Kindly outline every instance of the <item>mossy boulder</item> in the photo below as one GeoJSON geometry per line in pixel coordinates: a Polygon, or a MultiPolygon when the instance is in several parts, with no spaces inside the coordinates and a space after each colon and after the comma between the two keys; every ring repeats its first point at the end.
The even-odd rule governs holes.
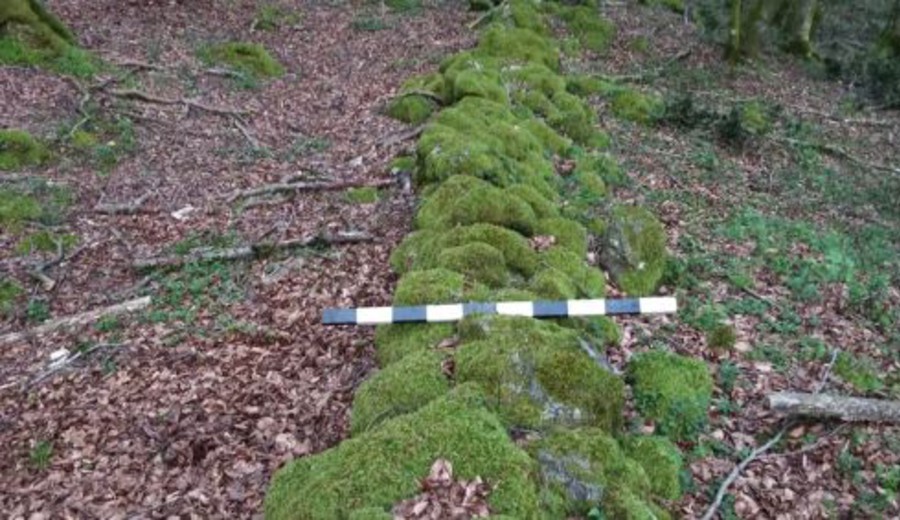
{"type": "Polygon", "coordinates": [[[372,431],[350,439],[327,451],[290,462],[275,474],[266,495],[264,506],[265,517],[269,520],[331,520],[345,517],[353,511],[365,508],[388,510],[395,504],[417,494],[420,480],[426,476],[433,462],[441,457],[452,464],[456,478],[470,480],[478,476],[494,487],[487,500],[492,512],[525,519],[538,517],[538,501],[536,488],[531,478],[535,467],[529,456],[514,444],[497,418],[483,406],[484,397],[473,386],[466,385],[412,413],[394,418],[372,431]]]}
{"type": "Polygon", "coordinates": [[[419,163],[415,179],[420,186],[443,181],[454,175],[472,176],[485,180],[498,187],[505,187],[520,183],[531,185],[546,197],[552,198],[556,192],[552,186],[555,174],[553,165],[548,156],[542,136],[533,134],[530,129],[536,127],[525,119],[512,113],[508,106],[477,97],[466,97],[451,107],[441,111],[423,134],[417,146],[417,155],[419,163]]]}
{"type": "Polygon", "coordinates": [[[446,394],[450,389],[450,384],[441,367],[445,356],[437,350],[429,349],[410,354],[366,380],[355,393],[350,419],[350,427],[351,435],[356,436],[371,430],[390,418],[417,410],[431,401],[446,394]]]}
{"type": "Polygon", "coordinates": [[[570,251],[582,259],[586,257],[588,249],[588,238],[586,229],[579,223],[570,219],[559,217],[542,219],[537,222],[535,229],[535,235],[548,236],[553,236],[557,246],[570,251]]]}
{"type": "Polygon", "coordinates": [[[534,63],[541,64],[553,70],[559,70],[560,62],[560,53],[553,40],[528,29],[493,26],[483,33],[477,48],[478,52],[504,61],[508,63],[534,63]]]}
{"type": "MultiPolygon", "coordinates": [[[[615,438],[607,432],[594,428],[575,429],[556,429],[530,448],[541,468],[542,492],[546,512],[553,518],[561,518],[571,515],[585,515],[595,506],[600,505],[606,518],[627,518],[610,512],[618,510],[616,495],[628,494],[645,508],[650,507],[641,498],[650,496],[651,483],[642,466],[627,456],[615,438]]],[[[625,510],[636,508],[637,504],[625,510]]]]}
{"type": "Polygon", "coordinates": [[[394,304],[400,306],[409,306],[442,303],[454,303],[463,301],[465,290],[465,279],[462,274],[444,269],[430,269],[409,272],[398,281],[394,295],[394,304]]]}
{"type": "Polygon", "coordinates": [[[478,282],[496,288],[506,285],[509,279],[509,274],[506,268],[506,262],[502,253],[490,245],[480,242],[475,242],[464,245],[449,248],[442,251],[438,257],[438,265],[442,268],[464,274],[468,280],[478,282]]]}
{"type": "Polygon", "coordinates": [[[566,274],[558,270],[551,268],[546,268],[539,271],[530,281],[528,286],[529,290],[541,299],[554,300],[564,300],[577,298],[578,294],[578,289],[573,280],[569,278],[566,274]]]}
{"type": "Polygon", "coordinates": [[[14,171],[26,167],[39,165],[49,158],[49,153],[46,147],[29,133],[21,130],[0,130],[0,171],[14,171]]]}
{"type": "Polygon", "coordinates": [[[678,447],[667,438],[659,436],[632,436],[625,439],[624,446],[627,456],[638,462],[643,468],[649,479],[652,493],[658,498],[666,500],[676,500],[682,495],[679,475],[683,467],[683,461],[678,447]]]}
{"type": "Polygon", "coordinates": [[[436,108],[434,102],[425,96],[417,95],[402,95],[391,100],[385,111],[386,115],[394,119],[410,124],[418,125],[424,122],[429,118],[436,108]]]}
{"type": "Polygon", "coordinates": [[[493,224],[529,234],[533,231],[537,220],[531,206],[521,199],[490,184],[474,177],[460,175],[449,178],[423,202],[416,216],[416,226],[421,229],[448,229],[455,226],[482,223],[493,224]]]}
{"type": "Polygon", "coordinates": [[[548,268],[553,269],[566,275],[577,290],[578,296],[589,298],[602,298],[605,294],[605,278],[599,270],[588,265],[584,258],[565,248],[557,246],[549,249],[541,254],[541,264],[548,268]]]}
{"type": "Polygon", "coordinates": [[[532,64],[526,66],[514,67],[507,67],[503,72],[506,89],[513,93],[512,98],[516,103],[526,107],[545,121],[552,128],[585,145],[592,145],[595,134],[596,116],[593,109],[582,99],[569,93],[566,89],[566,79],[544,65],[532,64]]]}
{"type": "Polygon", "coordinates": [[[605,232],[601,239],[599,255],[601,264],[606,268],[620,288],[630,295],[641,296],[653,293],[664,273],[667,257],[665,232],[662,225],[653,214],[645,209],[635,206],[618,205],[612,209],[605,232]]]}
{"type": "Polygon", "coordinates": [[[523,184],[517,184],[505,189],[506,192],[526,202],[531,208],[538,219],[554,217],[559,216],[559,211],[557,205],[554,200],[546,197],[535,189],[534,187],[523,184]]]}
{"type": "Polygon", "coordinates": [[[453,337],[456,332],[455,324],[448,323],[416,324],[399,324],[381,325],[376,328],[375,340],[376,354],[379,366],[383,368],[399,361],[407,356],[432,349],[438,345],[444,340],[453,337]]]}
{"type": "Polygon", "coordinates": [[[475,243],[482,243],[490,246],[502,253],[506,267],[513,272],[526,278],[531,277],[538,267],[538,257],[524,236],[514,231],[496,225],[483,223],[466,226],[458,226],[444,232],[418,231],[411,234],[396,248],[391,257],[391,264],[395,271],[402,274],[410,270],[430,269],[440,265],[439,259],[444,250],[475,243]]]}
{"type": "Polygon", "coordinates": [[[215,64],[226,65],[240,72],[259,78],[270,78],[282,76],[285,68],[268,52],[264,46],[258,43],[242,42],[224,42],[205,46],[198,51],[199,58],[207,64],[215,64]]]}
{"type": "Polygon", "coordinates": [[[477,382],[485,389],[488,403],[498,414],[507,426],[537,429],[556,424],[589,424],[614,432],[620,427],[624,389],[622,380],[597,363],[580,347],[577,332],[552,323],[517,317],[485,316],[466,321],[461,327],[463,343],[458,349],[455,359],[457,380],[463,382],[477,382]]]}
{"type": "Polygon", "coordinates": [[[637,355],[630,361],[627,368],[628,378],[631,382],[636,409],[643,417],[655,421],[657,432],[674,440],[689,440],[698,434],[707,424],[707,411],[711,398],[713,386],[713,380],[704,361],[662,351],[652,351],[637,355]]]}

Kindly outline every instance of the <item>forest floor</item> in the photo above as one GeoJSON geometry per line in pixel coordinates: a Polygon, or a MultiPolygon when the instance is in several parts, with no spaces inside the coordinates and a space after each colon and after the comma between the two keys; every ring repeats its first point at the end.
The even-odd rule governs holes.
{"type": "MultiPolygon", "coordinates": [[[[233,199],[235,192],[273,182],[390,182],[389,160],[412,144],[407,127],[379,115],[379,108],[414,74],[434,69],[443,57],[475,42],[462,2],[443,2],[403,13],[337,2],[283,1],[284,11],[265,11],[254,1],[137,2],[56,0],[51,6],[76,31],[84,46],[118,67],[99,75],[89,91],[58,74],[20,67],[0,67],[0,128],[21,128],[52,139],[59,155],[48,165],[24,174],[0,175],[0,197],[25,196],[41,203],[38,221],[0,230],[0,270],[27,290],[6,310],[0,290],[0,507],[8,517],[157,518],[180,515],[208,518],[257,517],[272,472],[291,458],[321,451],[344,439],[352,392],[374,367],[371,330],[320,326],[323,306],[388,305],[394,280],[386,257],[409,228],[413,200],[399,185],[383,187],[373,199],[367,191],[302,192],[233,199]],[[216,262],[150,271],[135,268],[135,261],[158,255],[178,256],[202,248],[308,238],[341,232],[370,233],[376,242],[306,247],[240,262],[216,262]],[[283,65],[287,73],[271,81],[228,76],[197,57],[207,43],[228,40],[261,42],[283,65]],[[154,300],[139,312],[3,344],[2,334],[32,330],[38,323],[148,295],[154,300]],[[50,354],[62,348],[80,356],[61,370],[49,371],[50,354]],[[128,99],[129,88],[185,104],[128,99]],[[133,214],[108,214],[109,205],[136,202],[133,214]],[[78,142],[79,129],[90,130],[101,139],[78,142]]],[[[784,389],[900,398],[900,289],[900,174],[900,114],[859,108],[840,84],[820,80],[802,64],[781,61],[731,69],[721,62],[720,50],[670,11],[624,5],[603,8],[619,29],[614,46],[604,55],[568,59],[569,70],[618,75],[639,89],[657,93],[672,107],[659,124],[643,125],[616,120],[600,98],[596,110],[630,179],[615,196],[652,207],[666,225],[674,258],[662,291],[679,295],[678,317],[623,320],[624,342],[609,354],[613,363],[658,344],[707,360],[718,384],[709,432],[685,447],[687,495],[674,508],[686,518],[699,518],[733,465],[786,426],[765,407],[767,393],[784,389]],[[728,114],[749,109],[766,115],[759,134],[729,133],[728,114]],[[724,330],[735,330],[736,342],[718,349],[709,341],[724,330]]],[[[789,424],[784,440],[748,467],[732,486],[721,508],[723,518],[897,517],[900,513],[900,429],[812,422],[789,424]]]]}

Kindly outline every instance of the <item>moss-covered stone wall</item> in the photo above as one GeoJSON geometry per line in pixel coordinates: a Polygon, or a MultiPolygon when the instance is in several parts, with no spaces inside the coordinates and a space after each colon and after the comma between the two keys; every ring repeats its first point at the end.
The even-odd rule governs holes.
{"type": "MultiPolygon", "coordinates": [[[[666,505],[680,495],[678,474],[682,466],[679,450],[668,438],[627,434],[622,427],[627,383],[639,390],[640,407],[677,439],[691,434],[704,423],[708,376],[704,363],[677,357],[676,370],[687,369],[685,377],[655,378],[660,359],[651,357],[624,377],[608,365],[603,350],[622,336],[613,320],[603,317],[552,322],[523,317],[474,316],[455,324],[399,324],[378,327],[375,346],[381,369],[357,390],[351,414],[351,438],[328,451],[291,462],[275,474],[264,505],[267,519],[380,518],[397,503],[418,493],[417,484],[437,457],[451,461],[459,478],[480,477],[493,486],[488,500],[493,514],[522,519],[586,516],[594,509],[606,518],[669,518],[666,505]],[[688,426],[678,424],[679,411],[690,411],[688,426]]],[[[592,5],[573,7],[527,0],[512,0],[497,7],[475,48],[447,58],[436,72],[409,80],[388,112],[403,120],[428,123],[409,162],[415,164],[414,180],[420,197],[413,231],[393,253],[390,266],[401,276],[395,292],[394,305],[484,301],[603,297],[607,288],[604,273],[587,258],[600,258],[619,287],[632,295],[653,294],[662,275],[666,252],[663,228],[647,210],[614,203],[608,187],[621,181],[622,173],[604,149],[610,140],[597,127],[596,114],[584,98],[589,80],[566,76],[547,16],[577,23],[570,30],[594,52],[600,52],[615,30],[592,5]]]]}

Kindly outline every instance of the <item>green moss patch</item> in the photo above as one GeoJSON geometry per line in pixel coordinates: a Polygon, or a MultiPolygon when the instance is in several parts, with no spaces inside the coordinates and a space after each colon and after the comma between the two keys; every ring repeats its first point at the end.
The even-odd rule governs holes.
{"type": "Polygon", "coordinates": [[[598,53],[608,48],[615,35],[615,26],[609,21],[601,17],[596,6],[578,6],[559,10],[560,17],[565,21],[570,32],[575,35],[584,47],[598,53]]]}
{"type": "Polygon", "coordinates": [[[472,176],[485,180],[498,187],[505,187],[520,183],[529,184],[550,199],[554,196],[554,168],[551,160],[547,157],[544,138],[531,132],[526,120],[512,113],[507,106],[477,97],[466,97],[455,105],[440,112],[422,136],[417,147],[419,167],[416,173],[417,184],[426,184],[443,181],[455,175],[472,176]]]}
{"type": "Polygon", "coordinates": [[[435,110],[435,106],[434,102],[425,96],[417,95],[403,95],[393,99],[388,105],[386,109],[386,114],[392,118],[407,123],[417,125],[426,121],[435,110]]]}
{"type": "Polygon", "coordinates": [[[570,251],[582,259],[586,257],[588,246],[588,241],[587,232],[584,227],[577,222],[569,219],[559,217],[543,219],[538,222],[535,231],[535,235],[552,236],[555,238],[555,244],[560,247],[570,251]]]}
{"type": "Polygon", "coordinates": [[[42,209],[40,204],[36,198],[12,190],[0,189],[0,224],[3,228],[10,229],[15,229],[25,222],[39,218],[42,214],[42,209]]]}
{"type": "Polygon", "coordinates": [[[608,372],[581,349],[576,332],[551,323],[524,318],[486,317],[470,321],[463,336],[467,341],[458,348],[456,358],[456,377],[459,382],[478,382],[486,391],[488,402],[508,426],[539,428],[555,424],[593,424],[613,432],[620,426],[624,387],[622,380],[608,372]]]}
{"type": "Polygon", "coordinates": [[[356,436],[371,430],[387,420],[398,415],[414,412],[434,399],[446,394],[450,389],[450,384],[442,370],[443,355],[435,350],[423,350],[406,356],[363,383],[355,393],[350,419],[351,435],[356,436]]]}
{"type": "Polygon", "coordinates": [[[665,233],[661,223],[647,210],[639,207],[620,205],[612,209],[606,232],[602,238],[602,248],[600,252],[600,262],[610,273],[617,284],[628,294],[638,296],[651,294],[656,288],[664,272],[667,257],[665,233]]]}
{"type": "Polygon", "coordinates": [[[388,510],[396,503],[413,496],[418,492],[419,481],[426,476],[433,462],[440,458],[450,461],[458,478],[469,480],[479,476],[494,487],[488,499],[492,512],[522,518],[537,517],[538,500],[535,487],[531,480],[534,466],[528,455],[515,446],[496,417],[480,405],[482,398],[474,388],[466,386],[436,400],[414,413],[398,417],[363,435],[352,438],[327,451],[291,462],[275,474],[264,503],[265,517],[270,520],[316,519],[329,520],[345,517],[352,511],[367,507],[388,510]]]}
{"type": "Polygon", "coordinates": [[[444,269],[431,269],[427,270],[409,272],[400,279],[397,285],[394,296],[394,304],[399,306],[408,305],[422,305],[440,303],[450,303],[461,302],[464,296],[465,280],[464,275],[444,269]]]}
{"type": "Polygon", "coordinates": [[[433,324],[401,324],[381,325],[376,330],[375,344],[379,366],[386,367],[412,354],[433,349],[442,341],[455,335],[456,329],[453,324],[445,323],[435,323],[433,324]]]}
{"type": "Polygon", "coordinates": [[[565,274],[577,289],[579,296],[590,298],[602,298],[605,294],[605,279],[600,271],[586,264],[583,258],[572,252],[561,247],[554,247],[541,254],[541,263],[547,267],[565,274]]]}
{"type": "Polygon", "coordinates": [[[528,204],[519,198],[474,177],[464,176],[454,176],[446,181],[431,195],[423,203],[416,216],[416,223],[419,228],[444,229],[459,225],[482,223],[494,224],[530,234],[536,223],[535,213],[528,204]]]}
{"type": "Polygon", "coordinates": [[[5,278],[0,278],[0,316],[5,317],[11,314],[15,309],[16,303],[18,299],[24,292],[22,288],[14,280],[5,278]]]}
{"type": "Polygon", "coordinates": [[[703,360],[690,358],[662,351],[652,351],[635,356],[628,365],[628,377],[633,383],[633,392],[636,408],[641,415],[656,422],[658,432],[675,440],[689,440],[701,431],[707,423],[707,411],[712,393],[713,381],[703,360]]]}
{"type": "Polygon", "coordinates": [[[658,436],[637,436],[627,438],[624,443],[625,450],[628,456],[640,464],[649,478],[651,490],[656,497],[667,500],[677,500],[681,495],[681,488],[679,476],[683,466],[683,461],[678,447],[667,438],[658,436]]]}
{"type": "Polygon", "coordinates": [[[491,287],[503,287],[509,279],[504,256],[499,250],[487,244],[480,242],[474,242],[465,245],[448,248],[441,252],[438,258],[438,265],[443,268],[464,274],[467,279],[476,281],[491,287]]]}
{"type": "Polygon", "coordinates": [[[14,171],[26,167],[39,165],[49,158],[49,152],[45,146],[27,132],[20,130],[0,130],[0,171],[14,171]]]}
{"type": "Polygon", "coordinates": [[[665,113],[665,105],[661,98],[657,96],[640,92],[636,90],[626,88],[622,88],[612,95],[611,109],[614,115],[619,118],[643,124],[649,124],[659,119],[665,113]]]}
{"type": "Polygon", "coordinates": [[[284,74],[284,68],[261,44],[246,42],[225,42],[206,46],[198,50],[198,57],[207,64],[225,65],[233,68],[238,71],[257,78],[267,78],[278,77],[284,74]]]}
{"type": "Polygon", "coordinates": [[[379,199],[379,193],[377,188],[373,187],[360,187],[356,188],[352,188],[345,192],[345,199],[349,202],[355,204],[369,204],[377,202],[379,199]]]}
{"type": "Polygon", "coordinates": [[[545,511],[553,518],[561,518],[571,515],[587,515],[588,511],[598,505],[602,508],[605,518],[634,518],[631,516],[621,516],[617,496],[627,495],[635,503],[624,510],[651,507],[642,497],[649,497],[651,483],[642,466],[628,457],[614,437],[602,430],[591,428],[569,430],[556,429],[530,449],[541,466],[545,511]]]}

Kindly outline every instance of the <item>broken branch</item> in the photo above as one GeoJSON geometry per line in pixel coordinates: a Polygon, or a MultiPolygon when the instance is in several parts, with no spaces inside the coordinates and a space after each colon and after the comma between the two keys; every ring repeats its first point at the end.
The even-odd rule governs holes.
{"type": "Polygon", "coordinates": [[[275,251],[289,249],[311,247],[320,244],[334,245],[376,241],[375,237],[367,233],[361,232],[343,232],[335,234],[324,234],[308,238],[287,240],[274,243],[262,243],[223,249],[207,249],[181,256],[163,256],[138,259],[132,264],[135,269],[150,269],[164,267],[177,267],[185,264],[218,261],[230,261],[269,256],[275,251]]]}
{"type": "Polygon", "coordinates": [[[785,414],[830,419],[838,419],[849,422],[874,422],[896,424],[900,424],[900,402],[888,400],[790,392],[780,392],[768,396],[769,406],[774,410],[785,414]]]}
{"type": "Polygon", "coordinates": [[[388,179],[383,180],[369,181],[349,181],[329,183],[317,182],[280,183],[272,184],[235,192],[227,198],[230,203],[240,198],[246,198],[278,193],[310,191],[342,191],[350,188],[369,187],[381,188],[392,185],[395,181],[388,179]]]}
{"type": "Polygon", "coordinates": [[[26,339],[28,337],[42,335],[65,327],[82,326],[96,321],[105,316],[115,316],[143,309],[150,305],[151,298],[146,296],[107,307],[53,320],[26,331],[6,334],[0,337],[0,345],[5,345],[26,339]]]}

